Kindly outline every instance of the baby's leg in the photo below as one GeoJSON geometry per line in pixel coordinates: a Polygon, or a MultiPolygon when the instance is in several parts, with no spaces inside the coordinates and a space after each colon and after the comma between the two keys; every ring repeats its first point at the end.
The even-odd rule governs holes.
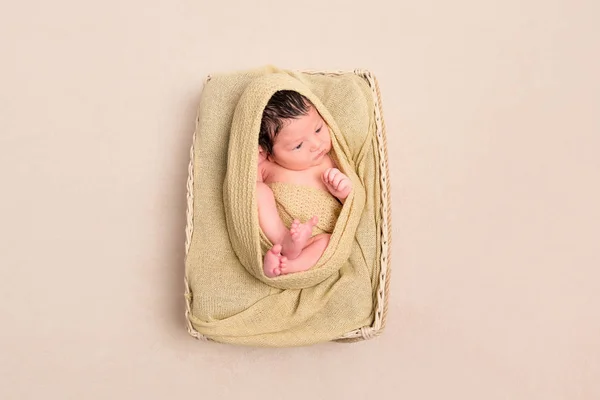
{"type": "Polygon", "coordinates": [[[309,245],[305,247],[297,258],[291,260],[281,257],[280,274],[286,274],[306,271],[315,265],[324,252],[330,240],[330,234],[320,234],[311,238],[309,245]]]}
{"type": "Polygon", "coordinates": [[[282,244],[290,235],[288,230],[281,220],[278,213],[272,190],[264,182],[257,182],[257,199],[259,222],[261,228],[269,240],[274,244],[282,244]]]}
{"type": "Polygon", "coordinates": [[[305,247],[312,243],[312,232],[313,228],[318,222],[318,216],[313,216],[310,220],[305,223],[302,223],[297,219],[293,221],[289,230],[291,239],[288,246],[282,254],[286,256],[290,260],[298,257],[305,247]]]}
{"type": "Polygon", "coordinates": [[[280,219],[272,191],[268,186],[262,182],[257,182],[257,198],[259,218],[259,223],[261,228],[269,240],[274,244],[282,244],[281,254],[285,256],[289,259],[295,259],[307,244],[312,232],[312,227],[316,225],[318,217],[314,217],[303,225],[295,219],[290,230],[288,230],[280,219]]]}

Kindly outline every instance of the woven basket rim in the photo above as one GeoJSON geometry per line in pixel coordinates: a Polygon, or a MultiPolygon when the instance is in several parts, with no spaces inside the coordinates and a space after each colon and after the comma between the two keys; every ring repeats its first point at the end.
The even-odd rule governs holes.
{"type": "MultiPolygon", "coordinates": [[[[381,210],[382,220],[380,236],[381,240],[381,251],[379,281],[376,290],[376,299],[374,320],[372,324],[349,332],[334,340],[341,342],[352,342],[370,339],[379,335],[383,332],[387,318],[391,269],[391,195],[387,147],[387,140],[379,86],[375,76],[367,69],[356,69],[351,71],[343,70],[302,70],[297,72],[316,75],[337,76],[347,74],[356,74],[367,82],[371,90],[375,107],[375,119],[379,158],[381,210]]],[[[199,116],[197,116],[190,151],[190,161],[188,165],[187,196],[185,254],[187,258],[193,232],[193,188],[194,180],[193,175],[194,151],[199,122],[199,116]]],[[[188,282],[187,271],[184,276],[186,307],[185,315],[188,333],[197,339],[210,341],[210,338],[199,333],[193,326],[190,318],[191,312],[192,293],[188,282]]],[[[212,78],[209,74],[205,80],[205,85],[212,78]]]]}

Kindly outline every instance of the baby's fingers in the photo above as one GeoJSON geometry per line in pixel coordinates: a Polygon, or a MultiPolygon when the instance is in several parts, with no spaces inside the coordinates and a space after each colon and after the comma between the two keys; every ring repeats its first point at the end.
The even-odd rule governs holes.
{"type": "Polygon", "coordinates": [[[341,182],[342,182],[347,178],[341,173],[340,173],[336,175],[333,180],[332,185],[333,186],[338,189],[341,182]]]}
{"type": "Polygon", "coordinates": [[[342,180],[339,184],[339,185],[336,190],[342,192],[348,188],[349,184],[348,180],[342,180]]]}
{"type": "Polygon", "coordinates": [[[334,168],[329,168],[329,169],[325,171],[325,181],[333,185],[333,184],[335,177],[339,172],[340,171],[334,168]]]}

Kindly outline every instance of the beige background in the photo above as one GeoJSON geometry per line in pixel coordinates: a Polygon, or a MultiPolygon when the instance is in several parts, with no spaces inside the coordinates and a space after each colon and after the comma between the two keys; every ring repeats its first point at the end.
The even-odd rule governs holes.
{"type": "Polygon", "coordinates": [[[3,189],[0,204],[0,399],[165,399],[178,398],[237,399],[600,399],[600,161],[600,28],[600,3],[594,0],[422,1],[236,1],[40,1],[0,2],[0,180],[3,189]],[[328,344],[296,349],[252,349],[197,342],[186,334],[183,317],[183,269],[186,179],[189,147],[202,80],[209,73],[257,67],[269,63],[288,68],[338,69],[370,68],[380,80],[388,129],[394,217],[392,294],[387,332],[379,339],[352,345],[328,344]]]}

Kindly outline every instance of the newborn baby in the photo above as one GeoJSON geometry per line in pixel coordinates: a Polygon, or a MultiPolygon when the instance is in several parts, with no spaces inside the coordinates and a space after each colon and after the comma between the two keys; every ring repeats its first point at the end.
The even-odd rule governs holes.
{"type": "Polygon", "coordinates": [[[312,236],[312,229],[318,222],[317,215],[302,223],[298,220],[294,220],[289,230],[283,223],[278,213],[274,196],[269,184],[280,182],[312,187],[326,191],[343,203],[352,189],[352,181],[338,169],[329,155],[331,148],[331,139],[328,126],[309,100],[295,91],[284,90],[276,92],[269,101],[263,113],[259,137],[258,169],[257,178],[257,198],[259,221],[261,229],[274,246],[264,256],[264,274],[269,277],[308,270],[315,265],[325,250],[329,242],[330,235],[325,233],[312,236]]]}

